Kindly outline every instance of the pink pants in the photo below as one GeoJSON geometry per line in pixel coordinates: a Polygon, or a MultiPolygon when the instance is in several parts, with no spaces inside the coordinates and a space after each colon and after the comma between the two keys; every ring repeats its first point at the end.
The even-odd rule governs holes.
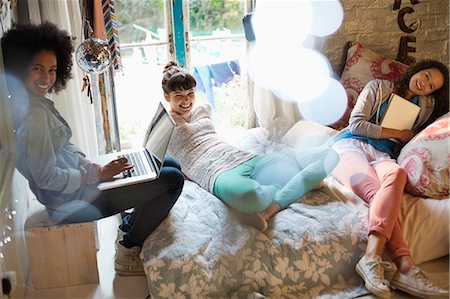
{"type": "Polygon", "coordinates": [[[371,146],[364,142],[352,140],[342,140],[332,147],[339,153],[340,161],[332,174],[335,178],[369,204],[369,234],[376,232],[386,237],[387,241],[386,246],[390,253],[393,259],[402,256],[411,255],[404,238],[398,219],[402,201],[402,196],[407,180],[406,172],[392,159],[386,159],[386,154],[380,152],[375,150],[371,146]],[[344,147],[340,147],[343,141],[345,143],[344,147]]]}

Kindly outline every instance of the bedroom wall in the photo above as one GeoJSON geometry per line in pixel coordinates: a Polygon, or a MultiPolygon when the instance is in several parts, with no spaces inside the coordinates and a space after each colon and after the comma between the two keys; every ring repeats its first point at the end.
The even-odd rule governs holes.
{"type": "Polygon", "coordinates": [[[403,45],[404,54],[418,60],[426,58],[434,59],[449,65],[449,0],[340,0],[344,11],[344,21],[338,31],[323,41],[323,52],[329,59],[335,72],[339,72],[344,46],[347,41],[358,41],[368,46],[381,54],[394,58],[398,57],[401,39],[410,40],[405,45],[410,47],[409,51],[403,45]],[[405,17],[400,17],[400,26],[398,21],[399,15],[405,17]],[[399,9],[394,9],[395,5],[399,9]]]}

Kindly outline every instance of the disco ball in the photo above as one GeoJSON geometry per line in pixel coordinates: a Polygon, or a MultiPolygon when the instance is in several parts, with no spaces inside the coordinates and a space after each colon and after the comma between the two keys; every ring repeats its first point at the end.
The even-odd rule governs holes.
{"type": "Polygon", "coordinates": [[[82,70],[91,74],[96,74],[104,72],[107,69],[111,62],[111,56],[110,52],[108,48],[108,43],[104,40],[96,38],[88,38],[81,43],[78,47],[75,54],[77,63],[82,70]]]}

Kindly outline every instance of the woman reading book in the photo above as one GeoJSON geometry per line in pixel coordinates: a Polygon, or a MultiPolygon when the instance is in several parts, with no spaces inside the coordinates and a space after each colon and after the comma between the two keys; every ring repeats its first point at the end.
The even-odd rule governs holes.
{"type": "Polygon", "coordinates": [[[440,62],[427,60],[410,67],[407,72],[395,82],[375,79],[369,82],[360,94],[350,117],[349,124],[334,140],[332,146],[340,156],[340,162],[333,172],[333,176],[369,204],[369,223],[368,242],[365,254],[356,265],[356,270],[364,280],[366,288],[372,293],[380,297],[389,298],[390,294],[389,284],[385,281],[384,272],[390,268],[396,269],[391,263],[383,261],[381,257],[384,249],[392,259],[397,269],[391,280],[390,285],[416,296],[421,297],[448,296],[448,290],[444,290],[433,284],[424,272],[416,266],[412,259],[398,222],[403,192],[407,181],[407,176],[404,170],[397,164],[395,159],[399,149],[417,133],[439,117],[447,112],[449,107],[448,100],[449,76],[447,67],[440,62]],[[388,101],[392,92],[420,106],[420,111],[412,129],[400,130],[383,127],[381,122],[388,106],[388,101]]]}

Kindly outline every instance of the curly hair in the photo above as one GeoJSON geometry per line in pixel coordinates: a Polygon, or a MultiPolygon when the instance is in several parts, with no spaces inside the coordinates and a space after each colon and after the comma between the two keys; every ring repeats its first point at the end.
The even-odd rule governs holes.
{"type": "Polygon", "coordinates": [[[192,88],[196,87],[196,81],[192,74],[191,74],[185,69],[178,66],[177,62],[173,61],[169,61],[165,66],[163,71],[162,88],[165,94],[169,94],[171,91],[182,90],[188,90],[192,88]]]}
{"type": "Polygon", "coordinates": [[[407,71],[395,82],[395,87],[396,91],[400,94],[405,94],[409,87],[409,83],[412,76],[417,73],[423,70],[428,69],[436,69],[442,73],[444,81],[442,88],[436,90],[430,94],[435,100],[435,105],[432,113],[426,123],[418,129],[421,130],[438,118],[443,115],[449,111],[449,71],[447,67],[442,63],[434,60],[423,60],[409,67],[407,71]]]}
{"type": "Polygon", "coordinates": [[[49,50],[55,54],[57,61],[57,75],[56,80],[49,92],[57,92],[65,88],[68,80],[72,78],[72,54],[74,50],[73,39],[66,31],[58,29],[54,24],[47,22],[37,25],[20,25],[8,31],[1,39],[1,44],[4,58],[5,70],[11,74],[17,76],[20,80],[25,81],[27,74],[27,70],[31,61],[36,54],[43,50],[49,50]]]}

